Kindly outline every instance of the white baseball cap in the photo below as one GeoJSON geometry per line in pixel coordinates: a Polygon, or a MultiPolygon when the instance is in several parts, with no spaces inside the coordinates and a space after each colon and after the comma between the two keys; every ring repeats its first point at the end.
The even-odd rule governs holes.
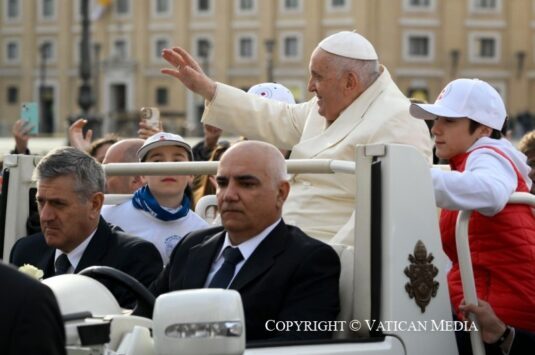
{"type": "Polygon", "coordinates": [[[364,37],[358,33],[353,31],[342,31],[324,38],[318,45],[318,47],[330,53],[353,59],[364,60],[378,60],[378,56],[372,44],[364,37]]]}
{"type": "Polygon", "coordinates": [[[290,90],[278,83],[265,82],[267,83],[261,83],[253,86],[246,92],[248,93],[257,95],[265,98],[292,104],[296,103],[293,95],[290,90]]]}
{"type": "Polygon", "coordinates": [[[146,139],[143,145],[137,152],[137,154],[139,161],[143,161],[149,151],[155,148],[163,146],[176,146],[184,148],[187,151],[190,161],[193,161],[193,155],[191,146],[185,141],[183,137],[179,135],[166,132],[160,132],[153,135],[146,139]]]}
{"type": "Polygon", "coordinates": [[[449,83],[438,96],[434,104],[411,104],[410,109],[411,115],[417,118],[428,120],[434,120],[439,117],[458,118],[466,117],[472,120],[494,129],[502,130],[507,115],[504,103],[498,92],[490,85],[486,82],[478,79],[458,79],[449,83]]]}

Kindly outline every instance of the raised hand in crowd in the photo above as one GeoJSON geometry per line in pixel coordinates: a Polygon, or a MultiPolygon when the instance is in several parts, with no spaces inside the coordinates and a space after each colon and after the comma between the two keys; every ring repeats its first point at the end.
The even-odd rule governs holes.
{"type": "Polygon", "coordinates": [[[30,138],[29,132],[30,132],[32,128],[30,123],[27,121],[19,119],[15,123],[12,128],[12,134],[15,140],[15,149],[11,152],[14,154],[29,154],[28,146],[28,142],[30,138]]]}
{"type": "Polygon", "coordinates": [[[82,151],[86,152],[90,149],[92,140],[93,132],[90,128],[84,136],[83,129],[87,123],[87,119],[80,118],[71,125],[68,130],[68,136],[70,144],[74,147],[82,151]]]}
{"type": "Polygon", "coordinates": [[[211,101],[214,96],[216,88],[216,83],[204,73],[198,62],[186,51],[180,47],[175,47],[171,49],[166,47],[162,52],[162,57],[175,68],[165,68],[161,70],[161,73],[177,78],[190,90],[200,95],[206,100],[211,101]]]}

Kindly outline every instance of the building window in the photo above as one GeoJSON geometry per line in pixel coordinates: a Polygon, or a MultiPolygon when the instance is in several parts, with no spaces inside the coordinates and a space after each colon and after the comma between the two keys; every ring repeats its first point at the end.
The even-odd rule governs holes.
{"type": "Polygon", "coordinates": [[[7,0],[7,17],[10,19],[14,19],[19,17],[20,15],[20,1],[18,0],[7,0]]]}
{"type": "Polygon", "coordinates": [[[495,39],[491,38],[480,38],[479,41],[479,46],[478,52],[480,57],[483,58],[494,58],[496,55],[496,44],[495,39]]]}
{"type": "Polygon", "coordinates": [[[495,9],[497,6],[497,1],[495,0],[475,0],[474,3],[475,7],[481,9],[495,9]]]}
{"type": "Polygon", "coordinates": [[[281,44],[278,47],[278,54],[279,58],[283,61],[297,61],[302,59],[302,45],[303,43],[302,34],[297,32],[282,32],[277,42],[281,44]]]}
{"type": "Polygon", "coordinates": [[[118,39],[113,42],[112,55],[113,57],[117,59],[121,59],[121,60],[126,58],[128,54],[127,49],[127,44],[125,40],[123,39],[118,39]]]}
{"type": "Polygon", "coordinates": [[[49,19],[54,17],[55,9],[54,4],[55,6],[55,1],[53,0],[42,0],[42,10],[41,8],[42,13],[41,14],[43,19],[49,19]]]}
{"type": "Polygon", "coordinates": [[[239,57],[246,59],[249,59],[253,57],[253,39],[249,37],[244,37],[239,39],[239,57]]]}
{"type": "Polygon", "coordinates": [[[500,33],[478,32],[469,33],[469,58],[472,63],[498,63],[500,59],[501,43],[501,38],[500,33]]]}
{"type": "Polygon", "coordinates": [[[302,1],[300,0],[279,0],[279,12],[283,13],[288,12],[292,13],[301,12],[302,10],[302,1]]]}
{"type": "Polygon", "coordinates": [[[156,13],[159,14],[164,14],[169,12],[170,10],[170,5],[169,0],[157,0],[156,3],[156,13]]]}
{"type": "Polygon", "coordinates": [[[196,43],[196,54],[198,58],[202,58],[207,59],[209,56],[211,47],[211,43],[208,39],[204,38],[200,39],[198,39],[196,43]]]}
{"type": "Polygon", "coordinates": [[[168,95],[168,89],[164,87],[158,87],[156,90],[156,94],[155,101],[158,107],[159,106],[164,106],[168,105],[169,98],[168,95]]]}
{"type": "Polygon", "coordinates": [[[284,56],[290,58],[294,58],[298,56],[298,39],[295,37],[286,37],[284,40],[284,56]]]}
{"type": "Polygon", "coordinates": [[[469,2],[470,10],[473,12],[492,13],[496,13],[501,11],[502,4],[502,0],[472,0],[469,2]]]}
{"type": "Polygon", "coordinates": [[[409,0],[409,5],[413,7],[426,7],[430,6],[430,0],[409,0]]]}
{"type": "Polygon", "coordinates": [[[164,48],[168,48],[169,46],[169,41],[166,39],[160,39],[162,38],[155,40],[155,58],[160,60],[161,54],[164,48]]]}
{"type": "Polygon", "coordinates": [[[345,7],[346,5],[346,1],[344,0],[331,0],[331,6],[334,8],[338,8],[345,7]]]}
{"type": "Polygon", "coordinates": [[[210,0],[198,0],[197,3],[197,8],[198,12],[203,13],[209,12],[211,7],[210,0]]]}
{"type": "Polygon", "coordinates": [[[8,62],[13,62],[18,61],[19,57],[19,43],[17,42],[8,42],[6,46],[6,58],[8,62]]]}
{"type": "Polygon", "coordinates": [[[404,47],[403,56],[405,61],[412,62],[428,62],[433,60],[434,56],[434,33],[425,31],[410,31],[404,33],[404,42],[403,40],[404,47]]]}
{"type": "Polygon", "coordinates": [[[250,15],[256,13],[257,6],[256,5],[256,0],[235,0],[235,13],[238,15],[250,15]]]}
{"type": "Polygon", "coordinates": [[[239,7],[240,11],[246,12],[250,12],[254,10],[255,7],[254,0],[238,0],[239,2],[239,7]]]}
{"type": "Polygon", "coordinates": [[[346,11],[350,9],[350,1],[344,0],[326,0],[326,10],[329,12],[337,12],[346,11]]]}
{"type": "Polygon", "coordinates": [[[129,14],[130,10],[130,4],[129,0],[116,0],[115,5],[115,10],[117,15],[121,16],[125,16],[129,14]]]}
{"type": "Polygon", "coordinates": [[[51,42],[47,41],[46,41],[41,44],[41,54],[42,58],[48,61],[49,61],[53,60],[54,56],[53,49],[53,45],[51,42]]]}
{"type": "Polygon", "coordinates": [[[435,4],[436,0],[404,0],[403,4],[404,8],[404,10],[409,11],[423,11],[427,12],[432,11],[435,9],[435,4]]]}
{"type": "Polygon", "coordinates": [[[237,35],[235,39],[234,52],[234,56],[237,62],[241,62],[242,63],[246,62],[248,63],[256,59],[257,59],[257,39],[256,34],[251,32],[243,33],[237,35]]]}
{"type": "Polygon", "coordinates": [[[9,86],[7,89],[6,94],[6,100],[8,104],[17,104],[19,100],[19,91],[17,87],[13,86],[9,86]]]}
{"type": "Polygon", "coordinates": [[[284,9],[287,10],[294,10],[298,9],[300,4],[299,5],[299,0],[283,0],[284,2],[284,9]]]}
{"type": "Polygon", "coordinates": [[[424,57],[429,55],[429,38],[425,36],[413,36],[409,38],[409,55],[412,56],[424,56],[424,57]]]}

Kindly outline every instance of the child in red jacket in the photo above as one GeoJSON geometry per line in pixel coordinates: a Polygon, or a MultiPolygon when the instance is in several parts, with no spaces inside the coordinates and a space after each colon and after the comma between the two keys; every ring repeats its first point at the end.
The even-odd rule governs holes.
{"type": "Polygon", "coordinates": [[[412,104],[410,110],[414,117],[434,121],[432,132],[435,138],[436,153],[439,158],[448,160],[452,171],[432,169],[432,176],[437,206],[442,208],[440,225],[443,248],[453,263],[448,278],[451,300],[455,311],[459,317],[458,307],[463,297],[458,260],[455,244],[455,226],[458,210],[474,210],[469,222],[469,240],[475,280],[478,297],[490,303],[498,316],[507,324],[535,332],[535,220],[528,205],[506,204],[513,191],[530,192],[531,182],[528,176],[530,169],[526,162],[526,157],[500,135],[506,118],[505,106],[499,94],[486,82],[476,79],[458,79],[449,83],[440,94],[434,104],[412,104]]]}

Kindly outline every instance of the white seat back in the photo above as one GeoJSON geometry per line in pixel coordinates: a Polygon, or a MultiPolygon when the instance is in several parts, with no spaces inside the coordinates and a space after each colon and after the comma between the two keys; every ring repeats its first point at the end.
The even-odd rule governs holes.
{"type": "Polygon", "coordinates": [[[339,256],[341,264],[341,271],[339,284],[340,304],[340,312],[337,318],[338,321],[343,321],[345,325],[343,332],[337,332],[334,334],[334,338],[341,339],[341,338],[346,339],[356,336],[356,333],[349,330],[347,326],[352,319],[354,319],[353,314],[353,297],[354,255],[354,250],[352,246],[337,244],[333,244],[332,246],[339,256]]]}

